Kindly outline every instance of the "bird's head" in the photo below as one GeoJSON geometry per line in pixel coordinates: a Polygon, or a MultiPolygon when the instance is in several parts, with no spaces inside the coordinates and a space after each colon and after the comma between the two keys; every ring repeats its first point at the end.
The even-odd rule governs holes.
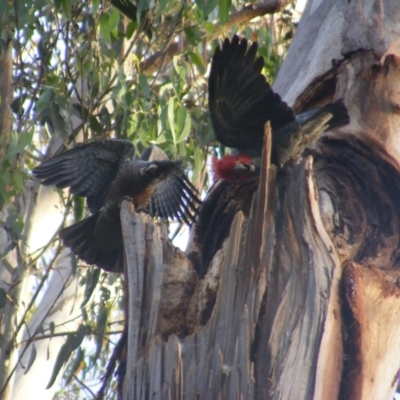
{"type": "Polygon", "coordinates": [[[238,154],[225,156],[220,159],[213,157],[212,162],[212,168],[213,174],[215,179],[220,179],[234,181],[242,181],[250,179],[255,177],[259,175],[259,167],[249,155],[242,153],[238,154]]]}
{"type": "Polygon", "coordinates": [[[182,164],[180,161],[160,160],[162,161],[143,162],[147,164],[142,166],[139,171],[140,175],[155,182],[163,180],[175,175],[182,175],[182,164]]]}

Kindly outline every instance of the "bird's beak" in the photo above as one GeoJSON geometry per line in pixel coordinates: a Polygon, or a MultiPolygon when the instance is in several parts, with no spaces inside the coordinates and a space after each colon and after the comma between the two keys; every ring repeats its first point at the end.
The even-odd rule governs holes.
{"type": "Polygon", "coordinates": [[[159,167],[155,164],[151,164],[145,167],[140,169],[140,175],[156,174],[155,173],[157,172],[158,168],[159,167]]]}
{"type": "Polygon", "coordinates": [[[238,163],[233,167],[234,171],[239,172],[255,172],[255,166],[252,164],[248,164],[238,163]]]}

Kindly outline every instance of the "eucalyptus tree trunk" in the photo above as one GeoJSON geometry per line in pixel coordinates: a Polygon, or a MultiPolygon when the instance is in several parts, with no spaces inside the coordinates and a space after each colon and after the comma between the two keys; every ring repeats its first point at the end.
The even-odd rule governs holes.
{"type": "MultiPolygon", "coordinates": [[[[78,283],[77,276],[73,275],[71,267],[71,254],[69,250],[63,250],[59,255],[55,250],[54,259],[47,267],[39,283],[32,289],[35,278],[35,269],[32,260],[55,236],[64,218],[63,210],[59,194],[49,187],[40,187],[38,182],[27,181],[22,196],[14,201],[21,204],[21,213],[24,217],[24,229],[20,247],[12,243],[13,238],[5,227],[0,230],[2,237],[0,248],[5,255],[0,266],[1,275],[3,279],[0,286],[7,292],[7,299],[2,326],[4,334],[0,342],[0,399],[52,399],[57,389],[57,384],[50,389],[46,389],[52,375],[59,351],[65,341],[63,337],[50,335],[46,336],[41,332],[51,325],[62,326],[68,321],[68,328],[72,330],[77,329],[78,324],[73,320],[81,315],[80,307],[74,307],[75,302],[80,303],[83,298],[83,289],[78,283]],[[39,297],[40,301],[33,307],[39,297]],[[45,338],[37,340],[41,335],[45,338]],[[8,255],[4,249],[9,249],[8,255]]],[[[1,219],[6,222],[10,213],[11,208],[1,211],[1,219]]],[[[50,152],[61,145],[55,140],[50,152]]],[[[57,383],[62,379],[61,372],[56,379],[57,383]]],[[[65,366],[60,369],[65,371],[65,366]]]]}
{"type": "MultiPolygon", "coordinates": [[[[3,205],[3,199],[0,195],[0,252],[2,256],[0,263],[0,309],[2,313],[0,320],[0,398],[5,400],[12,399],[52,399],[57,389],[57,384],[50,389],[46,389],[52,375],[59,351],[65,341],[63,337],[41,334],[49,325],[60,326],[81,315],[80,308],[74,308],[74,302],[82,301],[83,291],[71,269],[71,255],[68,249],[59,254],[54,250],[54,259],[42,274],[37,272],[38,256],[54,237],[58,231],[65,217],[59,194],[49,187],[39,187],[39,183],[27,179],[23,191],[12,200],[12,204],[3,205]],[[17,212],[23,223],[24,227],[20,237],[15,227],[17,212]],[[42,276],[40,280],[35,279],[37,274],[42,276]],[[41,335],[46,338],[37,340],[41,335]]],[[[7,151],[13,127],[13,119],[11,108],[13,98],[12,57],[12,40],[10,39],[6,52],[0,56],[0,133],[0,154],[4,157],[7,151]]],[[[55,136],[48,150],[51,155],[63,144],[61,136],[55,136]]],[[[71,330],[77,329],[78,324],[73,322],[67,327],[71,330]]],[[[55,379],[57,383],[62,379],[62,373],[55,379]]]]}
{"type": "Polygon", "coordinates": [[[400,190],[400,6],[397,0],[313,0],[308,3],[292,45],[274,87],[298,112],[335,99],[343,98],[349,110],[351,121],[349,125],[326,136],[308,149],[301,159],[292,160],[280,169],[269,164],[270,135],[267,127],[262,171],[248,219],[241,212],[236,215],[228,238],[215,256],[204,279],[198,279],[187,257],[171,245],[165,233],[145,216],[135,215],[125,202],[121,210],[127,259],[127,275],[129,291],[129,311],[127,372],[124,384],[124,398],[184,399],[392,399],[397,384],[400,361],[400,275],[399,270],[400,190]]]}

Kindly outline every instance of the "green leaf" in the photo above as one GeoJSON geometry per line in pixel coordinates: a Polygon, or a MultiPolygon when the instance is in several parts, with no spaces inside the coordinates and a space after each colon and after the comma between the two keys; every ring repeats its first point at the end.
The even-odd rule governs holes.
{"type": "Polygon", "coordinates": [[[163,133],[158,136],[156,140],[152,140],[151,143],[154,144],[158,145],[161,144],[166,143],[166,136],[164,131],[163,133]]]}
{"type": "Polygon", "coordinates": [[[69,340],[69,344],[71,347],[72,351],[76,350],[81,344],[83,341],[88,332],[86,325],[80,324],[75,334],[70,335],[68,338],[67,343],[69,340]]]}
{"type": "Polygon", "coordinates": [[[198,7],[203,13],[205,18],[216,8],[218,1],[219,0],[195,0],[195,2],[198,7]]]}
{"type": "Polygon", "coordinates": [[[99,7],[100,0],[92,0],[92,14],[95,16],[99,7]]]}
{"type": "Polygon", "coordinates": [[[141,122],[139,131],[138,133],[139,139],[141,143],[148,143],[149,137],[149,125],[147,120],[145,119],[141,122]]]}
{"type": "Polygon", "coordinates": [[[79,347],[73,361],[72,362],[71,368],[68,368],[69,372],[68,374],[65,378],[66,384],[70,383],[74,375],[75,374],[80,370],[84,361],[85,352],[79,347]]]}
{"type": "Polygon", "coordinates": [[[12,3],[9,4],[7,1],[0,1],[0,15],[7,15],[9,12],[10,5],[12,5],[12,3]]]}
{"type": "Polygon", "coordinates": [[[132,38],[133,33],[136,31],[137,27],[137,23],[136,21],[132,21],[127,25],[125,35],[128,40],[132,38]]]}
{"type": "Polygon", "coordinates": [[[24,180],[21,171],[15,169],[12,175],[13,177],[13,185],[14,189],[18,191],[23,189],[24,185],[24,180]]]}
{"type": "Polygon", "coordinates": [[[56,97],[51,102],[47,104],[41,113],[42,123],[46,123],[48,130],[52,136],[57,136],[55,137],[61,136],[64,142],[67,142],[68,138],[67,128],[65,122],[64,118],[60,115],[60,108],[56,101],[56,97]]]}
{"type": "Polygon", "coordinates": [[[56,359],[54,367],[48,384],[46,388],[47,390],[53,385],[58,374],[63,366],[69,359],[73,351],[77,349],[80,345],[85,337],[87,333],[87,326],[80,324],[76,332],[76,333],[69,334],[65,343],[61,347],[56,359]]]}
{"type": "Polygon", "coordinates": [[[188,54],[191,60],[195,65],[199,67],[203,70],[204,70],[205,66],[203,60],[203,59],[198,53],[191,51],[190,51],[186,54],[188,54]]]}
{"type": "Polygon", "coordinates": [[[207,34],[212,34],[216,32],[216,25],[215,25],[211,22],[205,22],[203,25],[203,29],[205,30],[207,34]]]}
{"type": "Polygon", "coordinates": [[[93,116],[92,115],[89,119],[89,125],[91,129],[95,132],[99,134],[102,133],[103,129],[102,125],[98,122],[97,118],[93,116]]]}
{"type": "Polygon", "coordinates": [[[158,0],[156,4],[156,12],[155,12],[158,19],[162,14],[164,10],[165,10],[169,3],[169,1],[167,0],[158,0]]]}
{"type": "Polygon", "coordinates": [[[19,136],[16,132],[12,132],[10,144],[8,148],[7,155],[9,157],[17,154],[24,150],[27,146],[31,144],[33,136],[33,131],[25,131],[27,132],[22,132],[19,136]]]}
{"type": "Polygon", "coordinates": [[[84,198],[80,196],[76,195],[73,195],[73,203],[74,221],[76,222],[80,221],[82,219],[84,210],[84,198]]]}
{"type": "Polygon", "coordinates": [[[111,31],[117,28],[119,22],[120,14],[117,8],[113,7],[112,7],[109,15],[108,22],[109,30],[111,31]]]}
{"type": "Polygon", "coordinates": [[[174,142],[175,144],[175,105],[174,98],[171,97],[169,100],[168,105],[168,112],[167,110],[168,120],[169,126],[171,131],[174,142]]]}
{"type": "Polygon", "coordinates": [[[53,370],[51,373],[50,379],[48,385],[47,383],[46,389],[50,389],[53,385],[62,367],[68,360],[71,355],[71,350],[67,344],[68,343],[64,343],[61,347],[59,352],[58,352],[56,360],[54,364],[53,370]]]}
{"type": "Polygon", "coordinates": [[[71,351],[67,343],[64,343],[61,347],[56,359],[52,372],[50,379],[45,389],[49,389],[54,383],[56,379],[58,374],[63,366],[68,360],[71,354],[71,351]]]}
{"type": "Polygon", "coordinates": [[[13,113],[18,114],[23,114],[24,110],[24,109],[23,105],[27,98],[27,96],[26,95],[23,95],[15,97],[11,105],[11,110],[12,108],[13,113]]]}
{"type": "Polygon", "coordinates": [[[47,105],[50,101],[52,101],[55,95],[54,89],[52,88],[46,88],[41,94],[39,98],[36,103],[36,113],[38,113],[39,114],[47,105]]]}
{"type": "Polygon", "coordinates": [[[178,105],[178,106],[175,113],[176,126],[176,130],[174,134],[176,143],[179,135],[184,127],[187,113],[185,109],[185,108],[180,105],[178,105]]]}
{"type": "Polygon", "coordinates": [[[88,314],[86,310],[86,309],[81,307],[81,312],[83,321],[87,322],[88,320],[88,314]]]}
{"type": "Polygon", "coordinates": [[[90,87],[90,95],[92,100],[96,100],[98,96],[100,88],[100,83],[99,72],[97,68],[92,68],[91,74],[90,87]]]}
{"type": "Polygon", "coordinates": [[[181,72],[182,68],[179,64],[180,60],[180,56],[174,56],[173,59],[173,65],[175,70],[178,74],[178,76],[181,72]]]}
{"type": "Polygon", "coordinates": [[[39,333],[43,335],[45,334],[45,332],[43,324],[40,324],[37,329],[37,333],[39,333]]]}
{"type": "Polygon", "coordinates": [[[80,307],[84,307],[86,305],[90,298],[98,282],[100,275],[101,270],[98,268],[88,268],[86,274],[86,284],[84,292],[84,298],[80,306],[80,307]]]}
{"type": "Polygon", "coordinates": [[[37,353],[36,348],[33,342],[31,345],[31,347],[30,356],[27,364],[25,367],[24,374],[26,374],[30,369],[34,362],[36,358],[37,353]]]}
{"type": "Polygon", "coordinates": [[[49,324],[50,338],[52,338],[54,334],[55,330],[55,324],[52,320],[49,324]]]}
{"type": "Polygon", "coordinates": [[[186,117],[184,126],[180,136],[178,139],[178,143],[183,141],[187,139],[190,133],[191,129],[191,119],[189,114],[187,114],[186,117]]]}
{"type": "Polygon", "coordinates": [[[141,121],[141,117],[139,113],[135,113],[128,116],[127,126],[126,133],[128,139],[136,137],[137,133],[139,130],[140,123],[141,121]]]}
{"type": "Polygon", "coordinates": [[[231,5],[231,0],[220,0],[219,3],[219,7],[218,12],[221,24],[224,25],[228,21],[229,17],[229,13],[231,5]]]}
{"type": "Polygon", "coordinates": [[[139,82],[143,95],[144,98],[147,99],[150,97],[150,89],[147,78],[145,75],[141,74],[139,74],[139,82]]]}
{"type": "Polygon", "coordinates": [[[165,139],[165,132],[169,129],[168,124],[167,108],[165,107],[159,106],[158,109],[157,129],[157,137],[162,136],[162,134],[164,139],[165,139]]]}
{"type": "Polygon", "coordinates": [[[177,130],[175,139],[175,143],[179,143],[186,139],[190,131],[191,127],[191,119],[185,108],[181,106],[179,106],[179,107],[176,114],[177,120],[177,130]]]}
{"type": "MultiPolygon", "coordinates": [[[[9,146],[7,150],[7,158],[9,158],[17,153],[15,150],[17,147],[18,139],[18,135],[16,131],[12,131],[11,133],[9,146]]],[[[5,171],[2,176],[3,180],[7,182],[7,172],[9,171],[5,171]]]]}
{"type": "Polygon", "coordinates": [[[71,7],[70,0],[61,0],[61,5],[64,13],[67,18],[67,19],[71,19],[71,7]]]}
{"type": "Polygon", "coordinates": [[[101,305],[97,318],[96,325],[97,325],[96,336],[95,343],[96,341],[96,350],[92,360],[92,365],[94,365],[99,355],[101,350],[105,332],[106,332],[107,323],[108,319],[109,311],[108,307],[104,305],[101,305]]]}
{"type": "Polygon", "coordinates": [[[0,288],[0,312],[3,309],[6,303],[7,299],[7,294],[5,290],[3,289],[5,288],[0,288]]]}
{"type": "Polygon", "coordinates": [[[70,255],[71,263],[71,271],[73,276],[75,276],[77,271],[78,266],[77,257],[71,251],[70,255]]]}
{"type": "Polygon", "coordinates": [[[186,37],[190,45],[194,46],[198,44],[201,40],[202,35],[198,27],[197,26],[193,26],[191,27],[185,28],[184,31],[186,37]]]}
{"type": "Polygon", "coordinates": [[[99,20],[99,24],[100,34],[104,40],[108,43],[110,43],[110,31],[108,23],[109,17],[109,15],[103,12],[100,16],[99,20]]]}
{"type": "Polygon", "coordinates": [[[18,153],[25,149],[28,146],[32,143],[33,133],[34,133],[32,129],[31,131],[26,131],[21,133],[19,137],[18,144],[16,149],[18,153]]]}

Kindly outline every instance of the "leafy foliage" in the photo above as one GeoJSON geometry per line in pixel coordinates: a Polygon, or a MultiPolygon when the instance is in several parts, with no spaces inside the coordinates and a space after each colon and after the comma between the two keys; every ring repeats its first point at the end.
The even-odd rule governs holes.
{"type": "MultiPolygon", "coordinates": [[[[8,135],[2,134],[0,169],[0,194],[6,203],[4,225],[13,243],[3,250],[3,257],[17,247],[21,258],[18,267],[11,266],[10,271],[24,273],[34,266],[37,270],[33,286],[33,299],[28,304],[26,312],[14,327],[12,338],[16,338],[23,325],[22,321],[31,312],[62,250],[58,241],[51,240],[47,245],[34,253],[27,247],[25,241],[29,234],[29,213],[20,205],[30,183],[29,172],[45,154],[54,153],[63,147],[100,138],[116,137],[130,139],[141,153],[151,143],[157,144],[173,158],[183,160],[197,188],[206,190],[208,186],[206,163],[209,153],[226,151],[214,142],[207,111],[207,68],[211,55],[220,39],[238,33],[260,43],[260,53],[266,61],[265,74],[272,81],[284,56],[294,31],[292,6],[277,15],[258,17],[239,26],[229,22],[232,17],[245,7],[246,2],[226,0],[200,0],[184,2],[174,0],[100,1],[79,2],[74,0],[35,0],[27,2],[0,2],[1,27],[0,32],[1,57],[5,56],[12,39],[13,80],[12,127],[8,135]]],[[[68,321],[62,324],[49,323],[42,325],[28,341],[52,338],[55,334],[64,336],[65,342],[59,351],[49,382],[49,387],[53,384],[64,365],[68,363],[66,381],[77,397],[82,387],[79,382],[98,381],[104,372],[105,364],[122,328],[121,280],[92,268],[81,269],[72,256],[71,267],[85,289],[83,302],[71,306],[81,308],[81,319],[69,328],[68,321]]],[[[85,214],[82,199],[63,197],[64,217],[79,221],[85,214]]],[[[7,291],[0,287],[0,312],[5,308],[7,291]]],[[[30,367],[39,356],[33,346],[30,367]]],[[[15,340],[10,340],[9,345],[15,346],[15,340]]],[[[3,321],[2,328],[9,325],[3,321]]]]}

